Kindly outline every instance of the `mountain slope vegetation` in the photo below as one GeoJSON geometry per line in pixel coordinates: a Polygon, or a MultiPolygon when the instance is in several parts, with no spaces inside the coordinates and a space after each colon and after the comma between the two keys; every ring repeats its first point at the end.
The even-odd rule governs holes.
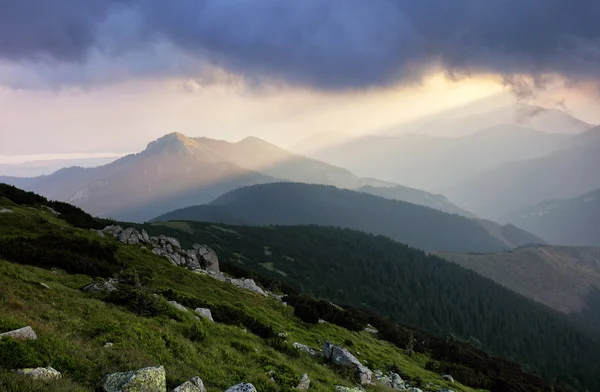
{"type": "MultiPolygon", "coordinates": [[[[288,391],[296,385],[303,373],[310,374],[310,391],[331,391],[334,385],[354,386],[353,376],[322,359],[303,354],[292,347],[291,342],[298,341],[317,348],[325,339],[346,346],[365,364],[373,369],[394,370],[411,383],[428,391],[448,388],[460,392],[476,391],[460,382],[467,381],[481,390],[505,392],[518,390],[544,392],[551,386],[535,375],[527,374],[514,364],[488,355],[454,339],[445,339],[413,329],[398,326],[375,315],[354,309],[345,309],[287,290],[291,306],[285,306],[274,297],[265,297],[172,264],[137,245],[125,245],[112,238],[98,236],[97,232],[72,226],[48,209],[48,202],[41,199],[33,203],[20,203],[33,195],[8,188],[0,200],[0,207],[11,211],[0,214],[0,248],[4,254],[0,263],[0,333],[28,325],[37,332],[39,339],[28,341],[0,338],[0,389],[7,392],[76,391],[93,391],[104,374],[163,364],[166,369],[168,387],[172,388],[195,376],[200,376],[210,392],[221,391],[239,382],[252,382],[259,391],[288,391]],[[13,373],[10,369],[32,366],[51,366],[62,372],[62,379],[47,381],[35,380],[13,373]],[[104,283],[98,276],[111,276],[117,279],[116,289],[109,293],[81,291],[89,283],[104,283]],[[309,309],[326,318],[335,315],[330,323],[312,323],[300,318],[300,308],[309,309]],[[191,310],[199,305],[211,308],[216,323],[194,318],[191,310]],[[60,251],[63,257],[42,259],[22,257],[21,250],[47,252],[60,251]],[[449,382],[439,373],[448,370],[456,374],[457,382],[449,382]],[[28,242],[31,247],[6,249],[6,243],[28,242]],[[367,320],[381,330],[375,334],[363,329],[367,320]],[[185,313],[166,301],[176,300],[190,309],[185,313]],[[45,236],[52,236],[62,245],[58,247],[41,240],[45,236]],[[104,262],[71,263],[88,256],[104,262]],[[344,319],[359,327],[342,326],[344,319]]],[[[376,384],[368,387],[369,391],[388,391],[386,387],[376,384]]],[[[553,384],[557,392],[571,391],[563,384],[553,384]]],[[[151,226],[153,230],[174,231],[168,227],[151,226]]],[[[265,283],[274,288],[277,282],[265,283]]]]}
{"type": "Polygon", "coordinates": [[[382,237],[337,228],[312,226],[296,227],[273,226],[269,227],[228,226],[208,223],[171,221],[150,224],[142,226],[150,233],[165,232],[180,239],[184,243],[192,243],[201,239],[215,249],[224,266],[233,273],[241,268],[273,280],[279,280],[303,292],[341,304],[346,304],[382,313],[401,323],[416,326],[441,335],[452,334],[492,352],[518,361],[548,377],[557,377],[578,386],[587,385],[593,390],[597,389],[598,355],[598,343],[590,338],[559,314],[470,271],[439,258],[382,237]]]}
{"type": "Polygon", "coordinates": [[[481,222],[468,219],[461,216],[448,214],[421,206],[328,186],[293,183],[274,183],[241,188],[224,195],[209,204],[181,209],[158,217],[156,220],[190,220],[251,225],[295,225],[310,224],[329,225],[354,229],[376,234],[380,234],[421,249],[430,250],[458,250],[468,252],[495,251],[510,248],[532,242],[535,237],[529,234],[521,235],[516,230],[510,241],[502,236],[501,229],[492,234],[481,222]]]}

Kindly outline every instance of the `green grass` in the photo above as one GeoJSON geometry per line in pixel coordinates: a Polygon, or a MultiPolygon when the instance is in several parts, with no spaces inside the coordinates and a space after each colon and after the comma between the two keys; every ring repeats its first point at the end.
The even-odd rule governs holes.
{"type": "MultiPolygon", "coordinates": [[[[157,292],[170,288],[182,295],[200,299],[211,306],[225,305],[239,309],[275,330],[288,334],[286,350],[278,349],[241,327],[195,320],[193,314],[173,311],[154,317],[142,317],[121,306],[106,301],[102,295],[81,292],[80,288],[94,280],[90,277],[0,261],[0,331],[30,325],[40,338],[34,342],[1,341],[5,348],[0,353],[0,390],[11,392],[24,391],[92,391],[105,374],[159,365],[166,366],[168,386],[172,388],[194,376],[202,377],[209,391],[221,391],[239,382],[251,382],[261,391],[288,391],[304,372],[311,377],[311,391],[332,391],[335,384],[352,386],[353,382],[323,360],[289,350],[291,343],[298,341],[317,349],[325,339],[340,344],[353,341],[352,353],[372,369],[388,369],[393,365],[398,366],[406,376],[458,391],[473,391],[459,384],[447,384],[438,374],[425,370],[428,357],[418,354],[408,357],[398,348],[365,332],[352,332],[331,324],[306,325],[293,315],[293,309],[278,302],[172,265],[167,261],[137,247],[118,245],[117,258],[144,276],[150,277],[157,292]],[[51,366],[63,373],[63,379],[48,384],[29,380],[6,371],[17,366],[51,366]],[[268,370],[276,370],[275,383],[269,381],[268,370]],[[113,348],[103,348],[106,342],[114,343],[113,348]],[[40,286],[43,281],[50,289],[40,286]]],[[[65,223],[36,209],[11,206],[15,213],[0,215],[1,237],[7,236],[40,234],[49,230],[58,232],[73,230],[80,236],[96,238],[96,234],[89,231],[67,228],[65,223]]],[[[372,391],[385,390],[380,385],[367,388],[372,391]]],[[[107,238],[99,241],[115,242],[107,238]]]]}

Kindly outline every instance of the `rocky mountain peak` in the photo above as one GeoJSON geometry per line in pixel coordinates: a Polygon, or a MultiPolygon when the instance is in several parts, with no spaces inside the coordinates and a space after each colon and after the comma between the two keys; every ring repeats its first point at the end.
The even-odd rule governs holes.
{"type": "Polygon", "coordinates": [[[193,154],[197,143],[192,139],[180,133],[174,132],[161,137],[154,141],[149,143],[144,153],[162,153],[189,154],[193,154]]]}

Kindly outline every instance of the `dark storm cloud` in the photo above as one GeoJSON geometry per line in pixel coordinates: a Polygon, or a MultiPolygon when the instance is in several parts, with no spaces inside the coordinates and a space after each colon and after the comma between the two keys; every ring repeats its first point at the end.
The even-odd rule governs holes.
{"type": "MultiPolygon", "coordinates": [[[[441,67],[454,75],[490,72],[505,75],[505,83],[511,84],[515,79],[510,75],[529,74],[540,80],[539,74],[558,73],[572,80],[600,79],[600,2],[595,0],[173,0],[1,0],[0,5],[0,59],[31,62],[52,59],[60,63],[90,62],[89,51],[98,50],[110,58],[159,42],[168,42],[191,58],[221,67],[250,79],[273,78],[292,83],[329,89],[366,87],[416,79],[433,67],[441,67]]],[[[147,66],[157,76],[178,73],[178,66],[147,66]]],[[[140,64],[129,64],[133,78],[140,64]]],[[[157,60],[150,57],[137,62],[152,62],[157,60]]]]}

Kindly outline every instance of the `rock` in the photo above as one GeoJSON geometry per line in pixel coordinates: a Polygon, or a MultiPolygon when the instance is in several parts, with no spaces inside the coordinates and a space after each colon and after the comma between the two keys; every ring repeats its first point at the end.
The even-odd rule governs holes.
{"type": "Polygon", "coordinates": [[[48,289],[50,289],[50,287],[46,284],[42,282],[38,282],[38,285],[43,288],[48,289]]]}
{"type": "Polygon", "coordinates": [[[447,388],[443,388],[439,390],[441,391],[439,392],[456,392],[447,388]]]}
{"type": "Polygon", "coordinates": [[[256,388],[251,384],[249,383],[241,383],[236,385],[229,388],[226,392],[257,392],[256,388]]]}
{"type": "Polygon", "coordinates": [[[283,339],[287,338],[287,333],[281,332],[277,334],[279,336],[277,337],[283,338],[285,338],[283,339]]]}
{"type": "Polygon", "coordinates": [[[296,388],[297,390],[306,391],[309,389],[310,385],[310,379],[307,374],[303,374],[301,377],[301,378],[300,382],[296,388]]]}
{"type": "Polygon", "coordinates": [[[346,349],[332,344],[330,342],[326,341],[323,348],[323,356],[340,366],[354,368],[356,369],[362,385],[367,385],[372,384],[372,379],[373,373],[365,366],[360,363],[360,361],[346,349]]]}
{"type": "Polygon", "coordinates": [[[338,385],[335,385],[335,388],[337,392],[365,392],[365,390],[361,388],[351,388],[338,385]]]}
{"type": "Polygon", "coordinates": [[[118,240],[123,243],[126,244],[138,244],[139,242],[139,233],[133,228],[128,228],[124,230],[118,235],[118,240]]]}
{"type": "Polygon", "coordinates": [[[22,328],[0,334],[0,339],[3,338],[8,337],[12,338],[16,340],[37,340],[38,338],[35,332],[30,326],[27,326],[22,328]]]}
{"type": "Polygon", "coordinates": [[[119,373],[109,374],[104,377],[100,383],[100,391],[105,392],[166,392],[166,382],[165,371],[163,366],[158,367],[152,367],[144,368],[139,370],[119,373]]]}
{"type": "Polygon", "coordinates": [[[92,228],[92,231],[96,233],[99,236],[103,238],[105,238],[104,232],[100,230],[93,230],[92,228]]]}
{"type": "Polygon", "coordinates": [[[194,244],[193,248],[198,254],[201,267],[208,271],[216,272],[220,272],[219,265],[219,261],[217,256],[215,252],[210,248],[204,245],[194,244]]]}
{"type": "Polygon", "coordinates": [[[393,386],[392,382],[392,378],[387,376],[380,370],[376,370],[372,373],[375,378],[376,382],[382,385],[392,388],[393,386]]]}
{"type": "Polygon", "coordinates": [[[32,368],[20,369],[14,370],[14,372],[20,374],[36,379],[48,380],[57,379],[61,377],[61,373],[51,367],[44,368],[32,368]]]}
{"type": "Polygon", "coordinates": [[[14,212],[10,209],[6,208],[2,208],[1,210],[0,208],[0,213],[11,213],[14,212]]]}
{"type": "Polygon", "coordinates": [[[321,324],[328,323],[323,319],[318,319],[318,323],[321,324]]]}
{"type": "Polygon", "coordinates": [[[231,279],[230,282],[231,283],[238,287],[250,290],[266,297],[267,295],[255,282],[253,279],[246,278],[244,279],[231,279]]]}
{"type": "Polygon", "coordinates": [[[411,387],[406,390],[409,392],[424,392],[420,389],[415,387],[411,387]]]}
{"type": "Polygon", "coordinates": [[[146,231],[143,228],[141,233],[142,239],[144,243],[150,243],[150,238],[146,231]]]}
{"type": "Polygon", "coordinates": [[[378,330],[369,326],[364,329],[364,331],[365,331],[369,333],[376,334],[378,333],[378,330]]]}
{"type": "Polygon", "coordinates": [[[95,282],[90,284],[81,289],[85,292],[109,292],[116,291],[117,289],[118,280],[111,278],[105,281],[95,282]]]}
{"type": "Polygon", "coordinates": [[[53,214],[58,216],[59,215],[61,214],[52,208],[48,206],[41,206],[46,209],[53,214]]]}
{"type": "Polygon", "coordinates": [[[406,386],[404,380],[397,373],[391,372],[390,373],[391,380],[392,386],[392,388],[398,390],[402,390],[406,389],[406,386]]]}
{"type": "Polygon", "coordinates": [[[204,385],[202,380],[198,377],[195,377],[187,381],[173,390],[173,392],[206,392],[206,389],[204,385]]]}
{"type": "Polygon", "coordinates": [[[292,344],[293,347],[298,350],[306,353],[312,356],[316,356],[317,355],[317,351],[303,344],[296,342],[292,344]]]}
{"type": "Polygon", "coordinates": [[[120,226],[116,225],[109,225],[111,226],[106,226],[102,231],[109,234],[113,235],[115,237],[119,235],[123,230],[120,226]]]}
{"type": "Polygon", "coordinates": [[[445,375],[442,375],[442,379],[443,379],[451,383],[454,383],[454,380],[452,376],[447,374],[443,374],[445,375]]]}
{"type": "Polygon", "coordinates": [[[106,348],[112,348],[114,345],[114,343],[110,342],[106,342],[108,343],[105,343],[103,347],[106,348]]]}
{"type": "Polygon", "coordinates": [[[180,304],[175,301],[169,301],[168,303],[175,308],[181,311],[186,312],[188,311],[184,306],[180,304]]]}
{"type": "Polygon", "coordinates": [[[194,312],[203,318],[208,320],[212,322],[214,322],[214,320],[212,316],[211,310],[206,308],[196,308],[194,312]]]}

